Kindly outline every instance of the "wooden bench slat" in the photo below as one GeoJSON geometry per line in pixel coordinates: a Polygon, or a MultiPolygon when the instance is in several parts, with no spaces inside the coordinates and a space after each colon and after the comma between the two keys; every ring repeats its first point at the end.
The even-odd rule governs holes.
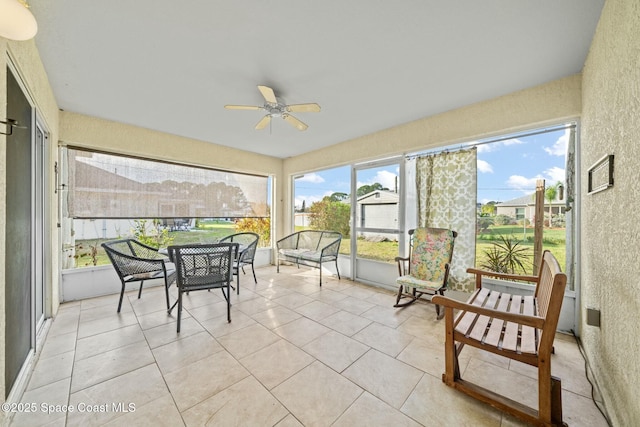
{"type": "MultiPolygon", "coordinates": [[[[485,343],[496,347],[498,346],[502,337],[505,322],[500,319],[493,319],[489,330],[485,339],[485,343]]],[[[509,303],[510,303],[511,295],[506,293],[501,293],[499,303],[497,307],[497,310],[505,312],[507,311],[509,303]]]]}
{"type": "MultiPolygon", "coordinates": [[[[502,348],[513,351],[517,350],[519,334],[519,325],[515,323],[511,322],[507,322],[505,329],[504,338],[502,344],[502,348]]],[[[511,299],[511,303],[509,308],[509,312],[514,313],[520,313],[522,298],[520,295],[514,295],[511,299]]]]}
{"type": "MultiPolygon", "coordinates": [[[[536,333],[535,328],[528,326],[522,326],[521,337],[521,352],[526,353],[535,354],[537,351],[537,346],[536,333]]],[[[536,315],[535,298],[532,296],[525,296],[524,301],[523,314],[528,315],[536,315]]]]}
{"type": "MultiPolygon", "coordinates": [[[[461,312],[458,317],[456,323],[455,330],[467,336],[474,323],[477,316],[476,314],[467,312],[461,312]]],[[[478,306],[482,306],[483,301],[485,300],[490,291],[485,288],[481,288],[476,291],[472,296],[469,302],[470,304],[478,306]]]]}
{"type": "MultiPolygon", "coordinates": [[[[488,316],[479,316],[475,323],[472,330],[468,336],[481,342],[484,342],[484,338],[488,328],[489,323],[492,319],[488,316]]],[[[498,300],[500,296],[499,292],[491,291],[481,306],[488,308],[495,308],[498,300]]]]}

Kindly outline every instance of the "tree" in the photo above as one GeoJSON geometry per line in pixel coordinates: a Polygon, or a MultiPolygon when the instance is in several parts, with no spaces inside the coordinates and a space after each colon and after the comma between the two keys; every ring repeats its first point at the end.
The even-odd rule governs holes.
{"type": "Polygon", "coordinates": [[[310,213],[310,225],[312,229],[338,231],[345,237],[349,236],[350,230],[349,222],[350,216],[350,205],[339,201],[332,201],[330,196],[325,196],[322,201],[314,202],[309,209],[310,213]]]}
{"type": "Polygon", "coordinates": [[[341,192],[333,192],[329,197],[331,201],[341,201],[345,200],[349,198],[349,195],[345,193],[341,192]]]}
{"type": "Polygon", "coordinates": [[[495,205],[496,203],[495,201],[491,201],[486,203],[481,206],[481,212],[482,214],[495,215],[497,209],[495,205]]]}
{"type": "Polygon", "coordinates": [[[375,183],[370,185],[368,184],[362,186],[357,189],[357,197],[360,197],[373,191],[380,190],[384,190],[388,191],[388,188],[381,186],[383,185],[379,183],[375,183]]]}
{"type": "Polygon", "coordinates": [[[558,187],[563,184],[559,181],[557,183],[545,189],[545,200],[550,203],[549,204],[549,227],[551,227],[552,219],[552,204],[554,200],[555,200],[558,193],[558,187]]]}

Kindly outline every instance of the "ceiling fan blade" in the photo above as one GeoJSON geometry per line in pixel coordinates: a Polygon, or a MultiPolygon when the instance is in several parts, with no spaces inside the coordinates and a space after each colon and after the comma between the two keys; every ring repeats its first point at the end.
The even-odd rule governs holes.
{"type": "Polygon", "coordinates": [[[298,119],[291,115],[286,114],[282,116],[284,120],[296,128],[301,131],[305,131],[308,127],[308,125],[307,125],[298,119]]]}
{"type": "Polygon", "coordinates": [[[270,87],[264,86],[258,86],[258,88],[262,94],[265,99],[268,103],[277,104],[277,100],[274,91],[270,87]]]}
{"type": "Polygon", "coordinates": [[[307,103],[305,104],[298,104],[288,105],[286,108],[287,111],[292,112],[320,112],[320,106],[316,103],[307,103]]]}
{"type": "Polygon", "coordinates": [[[271,115],[266,115],[256,124],[255,129],[258,130],[264,129],[270,123],[271,119],[271,115]]]}
{"type": "Polygon", "coordinates": [[[225,105],[224,108],[232,110],[258,110],[263,108],[259,106],[254,106],[236,105],[225,105]]]}

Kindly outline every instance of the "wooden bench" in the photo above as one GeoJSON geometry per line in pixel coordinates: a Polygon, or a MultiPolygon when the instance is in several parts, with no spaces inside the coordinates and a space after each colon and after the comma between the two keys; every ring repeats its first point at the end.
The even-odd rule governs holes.
{"type": "Polygon", "coordinates": [[[562,425],[561,381],[551,375],[551,355],[566,284],[566,275],[561,272],[558,262],[549,251],[545,251],[538,276],[511,275],[473,269],[466,270],[476,275],[476,290],[465,304],[443,296],[433,296],[433,303],[445,306],[445,372],[442,378],[444,383],[488,404],[498,409],[509,413],[533,425],[548,426],[562,425]],[[458,357],[465,344],[537,367],[538,371],[538,411],[532,408],[461,378],[458,357]],[[536,283],[535,294],[531,296],[521,296],[493,291],[482,287],[482,276],[487,276],[507,280],[518,280],[536,283]],[[454,319],[454,309],[459,311],[454,319]]]}
{"type": "Polygon", "coordinates": [[[337,260],[342,237],[341,233],[333,231],[317,230],[302,230],[287,236],[277,241],[277,271],[279,274],[280,261],[283,260],[295,263],[299,267],[300,264],[319,268],[320,272],[320,287],[322,284],[322,263],[334,261],[338,278],[340,279],[338,268],[337,260]]]}

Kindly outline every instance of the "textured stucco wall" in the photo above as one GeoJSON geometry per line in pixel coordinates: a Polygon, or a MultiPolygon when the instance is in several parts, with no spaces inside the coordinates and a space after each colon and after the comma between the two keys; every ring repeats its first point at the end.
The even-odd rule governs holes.
{"type": "Polygon", "coordinates": [[[601,310],[601,327],[587,326],[582,320],[581,335],[589,361],[603,395],[605,403],[614,425],[625,426],[640,426],[640,335],[637,327],[640,312],[640,184],[640,4],[637,0],[607,0],[583,72],[582,160],[582,223],[581,230],[582,316],[584,320],[586,306],[601,310]],[[614,186],[606,191],[590,195],[586,195],[587,169],[606,154],[615,154],[614,186]]]}
{"type": "MultiPolygon", "coordinates": [[[[54,183],[54,163],[56,156],[56,145],[58,130],[58,107],[50,87],[49,82],[34,41],[14,42],[0,38],[0,101],[0,117],[3,121],[6,116],[6,100],[7,94],[6,81],[6,72],[9,61],[14,67],[19,77],[26,86],[26,90],[36,106],[39,116],[50,132],[50,156],[47,160],[46,173],[51,183],[54,183]]],[[[46,249],[50,256],[48,260],[50,264],[46,274],[46,279],[51,285],[49,292],[49,310],[56,312],[59,300],[58,249],[57,230],[55,226],[56,200],[51,196],[46,202],[51,215],[48,222],[51,235],[51,244],[46,249]]],[[[0,260],[0,390],[0,400],[4,400],[5,392],[5,366],[5,256],[1,255],[0,260]]],[[[6,151],[2,148],[0,152],[0,225],[0,246],[2,254],[6,253],[6,244],[4,223],[6,225],[6,151]]],[[[6,137],[0,134],[0,148],[5,146],[6,137]]]]}

